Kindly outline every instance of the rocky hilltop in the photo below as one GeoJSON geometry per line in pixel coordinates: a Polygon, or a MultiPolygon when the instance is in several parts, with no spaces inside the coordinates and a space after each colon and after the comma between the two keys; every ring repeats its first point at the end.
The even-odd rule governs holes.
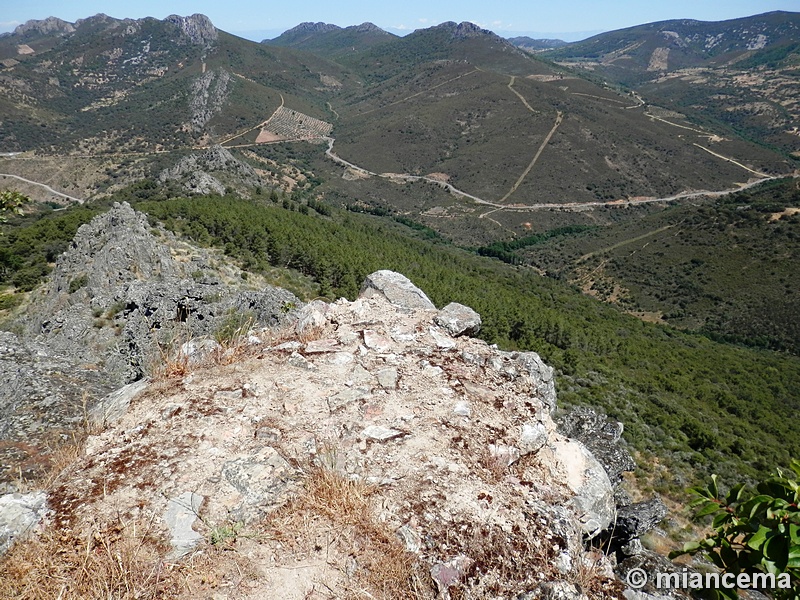
{"type": "MultiPolygon", "coordinates": [[[[505,352],[470,336],[480,331],[480,315],[455,302],[438,311],[424,293],[399,273],[380,271],[367,278],[356,301],[312,302],[295,312],[295,298],[283,290],[242,291],[206,273],[207,256],[181,263],[175,256],[177,243],[126,205],[119,205],[82,228],[30,309],[33,316],[18,339],[3,338],[4,399],[21,417],[32,412],[24,390],[45,374],[72,368],[75,380],[90,382],[77,365],[91,360],[108,381],[129,384],[83,408],[91,432],[79,456],[46,488],[0,496],[0,547],[13,548],[3,567],[11,575],[0,587],[3,597],[19,597],[46,580],[59,582],[54,594],[64,599],[91,596],[104,586],[125,597],[153,594],[178,598],[353,597],[354,589],[385,598],[563,598],[648,597],[625,587],[614,573],[655,558],[643,551],[637,539],[665,515],[659,500],[635,504],[618,488],[622,472],[634,466],[620,441],[621,426],[586,410],[570,414],[558,431],[553,370],[533,352],[505,352]],[[192,332],[192,340],[179,348],[179,369],[145,371],[145,351],[179,323],[192,332]],[[216,318],[251,310],[254,320],[221,345],[213,337],[216,318]],[[98,310],[107,315],[109,305],[117,306],[107,326],[92,326],[98,310]],[[584,549],[590,539],[604,540],[610,554],[584,549]],[[188,268],[202,274],[182,279],[188,268]],[[17,360],[26,351],[36,359],[17,360]]],[[[61,387],[46,401],[34,401],[40,414],[69,399],[61,387]]]]}
{"type": "Polygon", "coordinates": [[[273,286],[255,290],[245,285],[237,268],[219,264],[210,253],[181,243],[163,229],[151,227],[146,217],[126,204],[117,204],[108,212],[80,228],[70,248],[60,256],[46,284],[36,292],[23,316],[0,339],[0,408],[5,416],[0,429],[0,453],[3,457],[0,484],[16,478],[34,476],[41,465],[37,458],[47,448],[66,438],[97,399],[120,386],[147,377],[186,343],[192,349],[195,338],[214,335],[246,324],[276,325],[285,321],[302,303],[291,293],[273,286]]]}

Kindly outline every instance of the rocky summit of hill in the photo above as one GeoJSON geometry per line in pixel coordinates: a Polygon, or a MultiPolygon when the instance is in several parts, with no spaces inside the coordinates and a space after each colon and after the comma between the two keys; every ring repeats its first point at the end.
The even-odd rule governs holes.
{"type": "Polygon", "coordinates": [[[188,357],[199,343],[194,338],[224,336],[247,324],[278,325],[301,303],[293,294],[278,288],[249,289],[236,269],[219,263],[210,253],[181,243],[169,233],[148,223],[147,217],[125,204],[119,204],[80,229],[68,250],[60,256],[46,284],[36,291],[23,315],[0,340],[0,407],[5,417],[0,428],[0,454],[7,458],[0,473],[0,484],[9,485],[14,478],[35,476],[45,466],[47,449],[68,438],[98,398],[125,384],[136,382],[158,370],[165,359],[179,352],[188,357]]]}
{"type": "MultiPolygon", "coordinates": [[[[622,426],[586,409],[568,414],[557,427],[554,371],[534,352],[506,352],[475,338],[482,321],[474,310],[454,302],[438,310],[422,291],[401,274],[381,270],[367,277],[356,301],[315,302],[302,306],[284,290],[242,291],[209,270],[210,256],[179,256],[180,244],[126,205],[119,205],[82,228],[27,312],[31,315],[20,335],[3,337],[3,382],[29,377],[31,390],[41,370],[80,378],[79,364],[94,361],[92,371],[126,385],[84,406],[83,424],[89,434],[76,457],[45,486],[0,496],[0,547],[9,551],[2,568],[11,575],[0,587],[4,597],[21,597],[34,587],[62,598],[91,597],[102,588],[127,597],[302,598],[349,597],[359,589],[375,598],[585,598],[634,597],[617,576],[640,564],[662,564],[637,541],[666,514],[658,499],[634,504],[620,486],[622,473],[634,467],[620,436],[622,426]],[[192,333],[176,354],[162,353],[160,366],[141,379],[141,360],[166,332],[183,328],[192,333]],[[218,317],[249,313],[254,319],[220,339],[218,317]],[[34,346],[36,356],[26,362],[13,359],[34,346]],[[589,539],[611,550],[605,553],[590,549],[589,539]]],[[[67,400],[52,395],[36,409],[43,415],[67,400]]],[[[19,384],[4,413],[26,402],[19,384]]]]}

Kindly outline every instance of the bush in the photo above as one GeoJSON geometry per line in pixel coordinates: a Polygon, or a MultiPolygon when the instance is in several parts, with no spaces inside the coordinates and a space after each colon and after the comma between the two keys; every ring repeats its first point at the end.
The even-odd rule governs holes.
{"type": "MultiPolygon", "coordinates": [[[[671,553],[670,558],[686,554],[702,553],[724,572],[736,575],[766,573],[776,577],[777,588],[772,593],[776,599],[800,599],[800,476],[800,461],[792,461],[791,467],[798,479],[789,479],[781,471],[757,485],[755,490],[750,490],[743,484],[736,485],[725,495],[719,493],[716,476],[712,476],[711,484],[707,488],[697,487],[690,490],[695,497],[690,506],[697,509],[696,517],[713,516],[712,533],[702,540],[687,543],[682,550],[671,553]]],[[[737,598],[735,589],[708,590],[712,598],[737,598]]]]}

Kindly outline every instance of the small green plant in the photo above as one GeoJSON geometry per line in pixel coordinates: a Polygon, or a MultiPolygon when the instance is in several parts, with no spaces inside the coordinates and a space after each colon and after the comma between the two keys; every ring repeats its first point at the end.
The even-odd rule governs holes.
{"type": "Polygon", "coordinates": [[[68,291],[69,295],[74,293],[85,286],[88,282],[88,274],[83,274],[69,281],[68,291]]]}
{"type": "Polygon", "coordinates": [[[19,294],[5,293],[0,294],[0,310],[6,310],[14,308],[20,304],[21,304],[23,300],[23,296],[19,294]]]}
{"type": "MultiPolygon", "coordinates": [[[[720,494],[715,474],[707,488],[697,487],[689,490],[696,497],[689,506],[697,510],[696,517],[713,516],[712,533],[703,539],[686,543],[683,549],[670,553],[670,559],[681,555],[702,553],[724,572],[736,575],[764,573],[772,577],[777,584],[772,593],[775,598],[794,600],[800,598],[800,480],[800,461],[793,460],[790,467],[797,477],[791,480],[782,471],[760,483],[752,490],[740,483],[736,485],[726,494],[720,494]]],[[[736,589],[709,590],[712,598],[737,598],[736,589]]]]}
{"type": "Polygon", "coordinates": [[[222,547],[227,546],[235,542],[243,526],[242,522],[237,522],[218,526],[211,529],[209,536],[209,540],[212,545],[219,548],[222,547]]]}
{"type": "Polygon", "coordinates": [[[111,305],[105,312],[105,318],[112,319],[126,308],[126,301],[120,300],[111,305]]]}

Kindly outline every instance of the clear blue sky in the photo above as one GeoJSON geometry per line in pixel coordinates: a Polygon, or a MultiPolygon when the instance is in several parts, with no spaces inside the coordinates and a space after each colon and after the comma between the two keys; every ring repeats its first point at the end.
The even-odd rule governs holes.
{"type": "Polygon", "coordinates": [[[401,34],[447,21],[472,21],[503,36],[520,34],[557,35],[565,39],[579,39],[588,35],[654,21],[683,18],[703,20],[724,20],[776,10],[800,11],[800,0],[675,0],[656,2],[644,0],[509,0],[504,1],[468,0],[432,2],[428,0],[402,0],[398,2],[310,0],[143,0],[122,2],[113,0],[0,0],[0,32],[13,30],[15,26],[28,20],[56,16],[71,22],[102,12],[117,18],[165,17],[170,14],[186,15],[196,13],[206,14],[219,29],[257,40],[273,36],[304,21],[322,21],[344,26],[370,21],[387,30],[401,34]]]}

